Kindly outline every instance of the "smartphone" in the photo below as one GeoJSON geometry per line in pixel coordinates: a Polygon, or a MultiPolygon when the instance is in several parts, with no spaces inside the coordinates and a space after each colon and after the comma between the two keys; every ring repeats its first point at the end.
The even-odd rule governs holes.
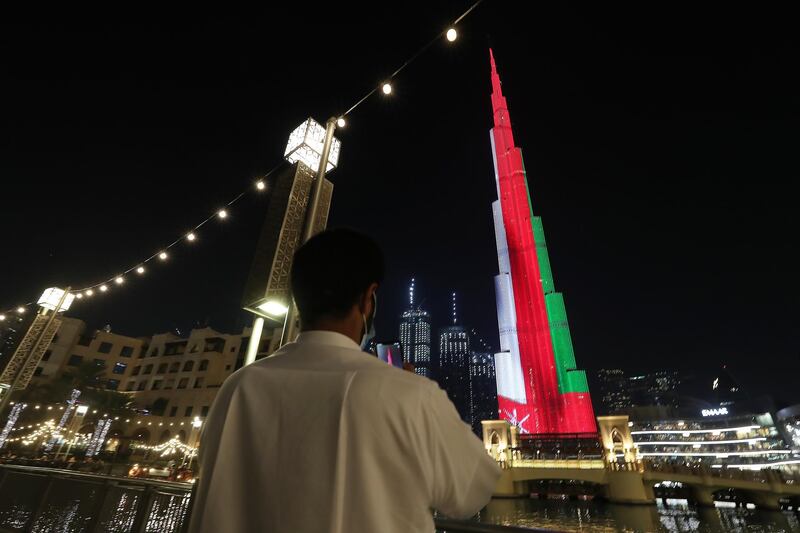
{"type": "Polygon", "coordinates": [[[377,354],[378,358],[398,368],[403,368],[403,358],[402,347],[399,342],[392,342],[384,343],[377,343],[377,354]]]}

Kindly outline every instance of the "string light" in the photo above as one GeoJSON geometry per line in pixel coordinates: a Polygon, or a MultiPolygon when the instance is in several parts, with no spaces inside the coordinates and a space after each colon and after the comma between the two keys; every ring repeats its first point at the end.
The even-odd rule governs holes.
{"type": "Polygon", "coordinates": [[[114,281],[118,285],[122,285],[124,282],[124,278],[121,276],[117,276],[114,281]]]}
{"type": "MultiPolygon", "coordinates": [[[[141,275],[145,273],[145,268],[141,265],[157,256],[162,262],[168,258],[167,251],[185,240],[192,242],[197,239],[194,232],[189,232],[168,245],[160,252],[143,260],[137,265],[125,270],[121,275],[90,285],[72,291],[77,299],[94,296],[93,289],[98,288],[102,292],[107,292],[108,288],[107,283],[114,282],[121,285],[124,275],[134,270],[141,275]]],[[[421,55],[435,42],[442,37],[442,33],[438,33],[432,40],[425,44],[380,84],[372,88],[343,113],[339,115],[336,122],[338,127],[342,128],[346,126],[345,117],[371,96],[380,89],[387,96],[393,93],[392,80],[398,76],[404,69],[421,55]]],[[[453,42],[459,37],[455,27],[484,0],[477,0],[464,12],[448,26],[444,34],[448,41],[453,42]]],[[[221,209],[194,226],[195,231],[214,217],[226,219],[228,215],[227,209],[245,195],[245,192],[241,192],[221,209]]],[[[282,159],[278,164],[263,177],[255,182],[255,186],[258,191],[264,191],[266,187],[265,178],[274,172],[284,164],[282,159]]],[[[12,308],[0,314],[0,320],[5,320],[8,313],[12,312],[12,308]]],[[[25,305],[31,305],[36,302],[31,302],[25,305]]]]}
{"type": "Polygon", "coordinates": [[[26,311],[25,307],[24,307],[21,306],[16,309],[17,313],[22,314],[24,314],[26,311]]]}

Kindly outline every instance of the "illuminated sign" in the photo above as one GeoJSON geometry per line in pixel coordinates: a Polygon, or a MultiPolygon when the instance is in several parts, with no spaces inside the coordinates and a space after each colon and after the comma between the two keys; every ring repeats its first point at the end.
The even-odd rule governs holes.
{"type": "Polygon", "coordinates": [[[727,407],[719,407],[721,408],[709,409],[702,409],[701,413],[703,417],[715,416],[728,415],[729,413],[727,407]]]}

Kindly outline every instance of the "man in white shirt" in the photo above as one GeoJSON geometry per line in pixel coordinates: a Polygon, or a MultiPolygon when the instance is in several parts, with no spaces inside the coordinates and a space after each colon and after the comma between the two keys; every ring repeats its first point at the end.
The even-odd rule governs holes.
{"type": "Polygon", "coordinates": [[[433,532],[432,509],[454,518],[467,518],[478,512],[490,499],[500,470],[435,382],[387,364],[360,349],[369,334],[376,309],[376,290],[383,277],[384,263],[381,251],[370,238],[350,230],[336,229],[317,234],[296,252],[292,269],[292,290],[301,320],[301,332],[296,341],[236,372],[223,383],[203,429],[199,458],[201,467],[189,531],[194,532],[390,533],[433,532]]]}

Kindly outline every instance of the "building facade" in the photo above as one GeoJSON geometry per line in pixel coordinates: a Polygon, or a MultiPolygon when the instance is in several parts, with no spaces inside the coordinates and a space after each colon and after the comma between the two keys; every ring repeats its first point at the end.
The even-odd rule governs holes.
{"type": "Polygon", "coordinates": [[[470,344],[468,332],[463,326],[453,325],[440,329],[439,334],[439,367],[437,373],[438,382],[447,393],[463,420],[471,422],[470,398],[470,344]]]}
{"type": "Polygon", "coordinates": [[[494,126],[490,136],[493,153],[498,199],[493,204],[493,209],[499,272],[495,279],[501,351],[495,355],[496,365],[498,401],[502,417],[520,428],[521,433],[538,434],[588,434],[596,432],[596,424],[585,373],[577,369],[562,295],[555,291],[541,219],[533,216],[533,206],[520,148],[515,146],[510,117],[493,56],[490,49],[493,119],[494,126]]]}
{"type": "Polygon", "coordinates": [[[479,437],[482,433],[481,420],[495,420],[498,414],[496,384],[496,379],[493,354],[489,352],[471,352],[469,362],[469,411],[473,430],[479,437]]]}
{"type": "Polygon", "coordinates": [[[412,277],[409,293],[409,308],[401,314],[399,329],[400,341],[406,361],[414,365],[417,374],[432,378],[431,343],[431,315],[414,302],[415,281],[412,277]]]}
{"type": "MultiPolygon", "coordinates": [[[[243,365],[251,328],[245,328],[239,334],[224,334],[209,328],[193,329],[186,338],[170,333],[157,334],[150,337],[132,337],[101,330],[89,331],[81,320],[64,317],[58,334],[45,353],[34,375],[31,386],[39,386],[66,377],[91,362],[97,369],[93,387],[116,391],[128,396],[136,416],[115,423],[116,434],[132,436],[144,442],[159,443],[188,430],[195,421],[202,423],[223,381],[232,373],[243,365]]],[[[263,331],[258,358],[263,357],[276,350],[280,341],[280,328],[263,331]]]]}

